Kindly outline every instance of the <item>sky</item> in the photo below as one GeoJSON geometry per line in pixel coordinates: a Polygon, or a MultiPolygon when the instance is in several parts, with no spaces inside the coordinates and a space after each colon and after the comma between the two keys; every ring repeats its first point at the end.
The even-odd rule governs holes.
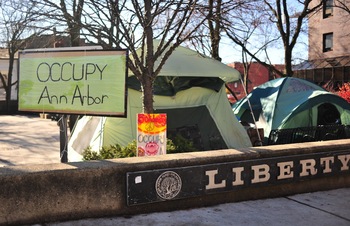
{"type": "MultiPolygon", "coordinates": [[[[226,64],[236,62],[242,62],[242,55],[241,50],[236,47],[236,49],[234,44],[232,44],[232,41],[226,40],[224,39],[220,44],[220,48],[219,53],[222,59],[222,62],[226,64]]],[[[284,52],[283,48],[276,48],[272,47],[268,49],[269,53],[269,56],[272,63],[273,64],[284,64],[284,52]]],[[[296,58],[301,58],[301,60],[295,60],[295,63],[300,63],[300,61],[307,60],[308,56],[308,50],[305,44],[298,44],[293,51],[293,56],[296,58]]],[[[300,36],[300,40],[298,41],[302,42],[307,43],[307,36],[303,37],[304,36],[300,36]]]]}
{"type": "MultiPolygon", "coordinates": [[[[235,48],[235,44],[227,38],[222,38],[220,45],[220,55],[223,63],[242,62],[242,56],[241,49],[235,48]]],[[[296,45],[293,49],[293,57],[294,61],[293,64],[297,64],[303,61],[308,59],[308,33],[300,33],[296,45]]],[[[272,64],[284,64],[284,49],[281,40],[279,40],[279,43],[274,43],[273,46],[269,46],[268,49],[269,57],[272,64]],[[276,47],[277,44],[280,47],[276,47]]],[[[291,14],[293,11],[296,16],[298,11],[302,10],[303,4],[299,3],[295,1],[287,1],[288,6],[288,10],[291,14]]],[[[252,38],[253,36],[250,39],[251,44],[253,45],[260,46],[254,42],[259,42],[260,38],[252,38]]],[[[296,17],[291,16],[290,20],[292,24],[296,23],[296,17]]],[[[265,57],[261,57],[258,59],[265,61],[265,57]]],[[[261,34],[264,36],[265,34],[269,36],[266,32],[261,34]]],[[[271,32],[271,34],[275,32],[271,32]]]]}
{"type": "MultiPolygon", "coordinates": [[[[232,44],[233,42],[223,37],[221,42],[220,45],[220,55],[222,59],[222,62],[227,64],[229,63],[238,62],[242,62],[242,56],[241,49],[236,47],[236,45],[232,44]]],[[[270,53],[269,56],[273,64],[283,64],[284,62],[284,57],[283,48],[276,48],[272,47],[268,49],[270,53]]],[[[307,48],[303,47],[296,47],[294,51],[293,52],[295,56],[305,59],[307,59],[307,48]]],[[[306,38],[304,36],[304,42],[307,42],[307,35],[306,38]]],[[[264,58],[261,59],[264,60],[264,58]]]]}

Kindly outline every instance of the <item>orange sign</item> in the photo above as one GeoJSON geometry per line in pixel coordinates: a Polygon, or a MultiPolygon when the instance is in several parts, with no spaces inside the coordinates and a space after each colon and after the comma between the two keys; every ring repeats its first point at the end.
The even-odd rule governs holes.
{"type": "Polygon", "coordinates": [[[151,156],[155,155],[166,154],[166,122],[167,118],[166,114],[138,114],[137,117],[138,124],[137,135],[137,156],[151,156]]]}

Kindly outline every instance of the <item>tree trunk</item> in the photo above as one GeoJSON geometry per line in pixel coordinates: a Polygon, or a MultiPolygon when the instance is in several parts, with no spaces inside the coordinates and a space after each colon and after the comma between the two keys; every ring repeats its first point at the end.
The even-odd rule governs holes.
{"type": "Polygon", "coordinates": [[[286,47],[285,48],[285,73],[287,77],[291,77],[293,76],[292,63],[292,52],[290,48],[286,47]]]}
{"type": "Polygon", "coordinates": [[[150,79],[144,78],[142,83],[143,101],[143,107],[144,113],[150,114],[154,113],[153,104],[153,83],[150,79]]]}
{"type": "Polygon", "coordinates": [[[142,75],[142,79],[141,79],[143,90],[143,105],[144,113],[150,114],[154,112],[153,105],[153,82],[155,78],[154,73],[154,59],[153,40],[152,17],[151,12],[152,8],[151,4],[152,0],[145,0],[145,29],[144,27],[145,35],[146,59],[145,70],[143,70],[142,75]]]}
{"type": "Polygon", "coordinates": [[[7,97],[7,86],[6,81],[4,76],[0,71],[0,78],[4,89],[6,93],[5,97],[6,111],[7,111],[8,104],[7,97]]]}
{"type": "Polygon", "coordinates": [[[215,13],[214,10],[214,0],[209,0],[209,7],[208,24],[210,32],[211,45],[211,49],[212,53],[211,54],[213,58],[219,61],[221,61],[221,57],[219,55],[219,45],[221,36],[220,35],[221,11],[221,0],[216,0],[217,4],[215,8],[215,13]]]}
{"type": "Polygon", "coordinates": [[[80,46],[80,26],[78,25],[73,25],[75,26],[71,27],[70,31],[69,34],[70,32],[71,42],[71,46],[80,46]]]}
{"type": "Polygon", "coordinates": [[[10,111],[11,93],[12,89],[12,76],[14,60],[14,51],[13,51],[9,49],[9,61],[8,78],[6,90],[6,108],[9,113],[10,111]]]}

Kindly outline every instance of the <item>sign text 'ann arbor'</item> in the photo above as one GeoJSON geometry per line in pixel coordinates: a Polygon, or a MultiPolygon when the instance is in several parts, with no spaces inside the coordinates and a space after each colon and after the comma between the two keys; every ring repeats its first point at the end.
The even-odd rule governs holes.
{"type": "MultiPolygon", "coordinates": [[[[44,83],[49,81],[54,82],[84,81],[93,80],[103,80],[103,75],[104,69],[109,65],[105,64],[101,65],[93,63],[88,63],[79,65],[77,64],[73,64],[70,62],[65,62],[62,64],[58,63],[54,63],[50,64],[45,62],[38,64],[37,73],[37,77],[38,81],[44,83]]],[[[59,95],[51,94],[49,90],[48,86],[45,86],[39,98],[38,103],[39,105],[42,101],[46,101],[51,104],[53,103],[58,104],[66,103],[65,104],[71,103],[73,106],[77,100],[82,106],[85,104],[89,105],[98,104],[103,104],[105,99],[110,97],[107,95],[103,94],[99,96],[93,96],[91,93],[90,86],[88,85],[84,93],[78,84],[76,85],[72,96],[70,97],[66,95],[59,95]]]]}

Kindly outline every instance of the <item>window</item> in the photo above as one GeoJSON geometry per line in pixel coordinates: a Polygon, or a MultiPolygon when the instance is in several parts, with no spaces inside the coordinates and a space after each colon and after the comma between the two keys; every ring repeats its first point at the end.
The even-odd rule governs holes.
{"type": "Polygon", "coordinates": [[[332,51],[333,49],[333,33],[326,33],[328,34],[324,34],[323,37],[323,52],[325,52],[332,51]]]}
{"type": "Polygon", "coordinates": [[[323,7],[323,18],[327,18],[333,15],[333,6],[334,0],[324,0],[323,7]]]}

